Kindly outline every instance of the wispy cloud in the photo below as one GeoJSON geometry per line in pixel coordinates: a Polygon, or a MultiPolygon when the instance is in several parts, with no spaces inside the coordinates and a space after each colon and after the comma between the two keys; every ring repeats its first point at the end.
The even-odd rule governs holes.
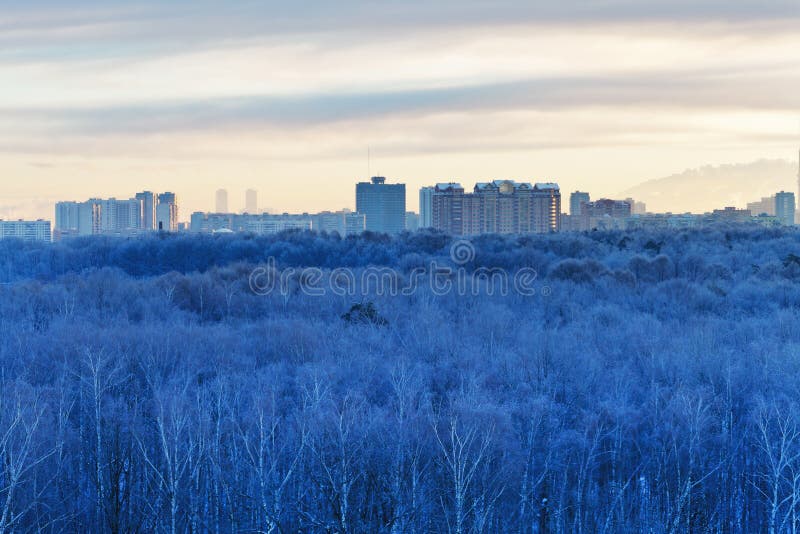
{"type": "Polygon", "coordinates": [[[335,30],[340,32],[357,29],[367,32],[374,28],[405,28],[432,25],[443,27],[468,24],[550,22],[576,23],[581,22],[660,21],[675,22],[742,21],[750,23],[766,20],[783,20],[800,17],[800,8],[795,0],[655,0],[644,2],[637,0],[566,0],[562,2],[499,0],[490,3],[482,0],[408,0],[402,3],[344,0],[334,3],[323,0],[297,2],[241,0],[224,4],[209,0],[180,0],[169,2],[111,0],[105,1],[78,0],[67,5],[59,0],[33,0],[29,2],[4,6],[0,27],[17,33],[60,30],[68,34],[80,29],[81,35],[107,37],[106,28],[121,30],[117,37],[138,36],[161,36],[165,39],[190,38],[201,40],[260,35],[266,30],[283,34],[335,30]]]}
{"type": "Polygon", "coordinates": [[[344,93],[322,93],[293,96],[287,95],[251,96],[159,101],[143,103],[77,107],[0,108],[0,116],[30,125],[40,122],[59,135],[133,135],[205,130],[221,130],[238,127],[297,128],[339,122],[372,121],[399,116],[419,117],[431,114],[496,111],[527,111],[554,112],[565,109],[631,107],[668,110],[682,109],[787,111],[800,108],[800,64],[774,64],[742,71],[724,69],[659,71],[651,73],[546,78],[440,88],[344,93]]]}

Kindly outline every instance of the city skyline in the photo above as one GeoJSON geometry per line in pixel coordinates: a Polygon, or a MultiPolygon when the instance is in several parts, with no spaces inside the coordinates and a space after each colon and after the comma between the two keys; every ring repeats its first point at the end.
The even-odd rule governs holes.
{"type": "MultiPolygon", "coordinates": [[[[556,183],[534,183],[499,180],[476,182],[471,193],[459,183],[451,182],[422,187],[419,191],[419,213],[407,210],[406,183],[386,183],[386,178],[377,176],[366,182],[355,183],[356,211],[347,209],[297,213],[271,213],[250,209],[238,212],[228,210],[228,191],[223,189],[216,190],[214,211],[192,211],[188,222],[181,222],[179,196],[171,192],[157,193],[142,191],[129,198],[99,198],[95,196],[85,201],[60,201],[56,203],[54,220],[0,220],[0,238],[21,238],[27,241],[58,241],[72,237],[100,235],[123,237],[141,236],[153,232],[166,232],[275,234],[287,230],[306,230],[352,236],[366,231],[393,235],[428,228],[454,236],[529,234],[653,228],[681,229],[719,223],[749,223],[768,227],[794,226],[796,219],[796,193],[782,190],[748,203],[745,208],[727,205],[699,213],[648,210],[646,204],[631,197],[621,200],[602,195],[594,200],[588,192],[574,191],[562,202],[561,187],[556,183]]],[[[246,190],[245,201],[252,208],[257,205],[257,190],[246,190]]]]}
{"type": "Polygon", "coordinates": [[[560,182],[563,187],[613,196],[644,181],[706,165],[744,163],[763,158],[793,160],[797,150],[797,111],[800,107],[800,37],[795,30],[800,19],[800,5],[793,1],[723,3],[713,0],[697,2],[525,3],[405,3],[403,9],[348,0],[333,10],[322,4],[306,9],[274,3],[225,6],[200,1],[189,6],[79,0],[68,7],[45,0],[4,8],[0,68],[1,217],[49,217],[56,199],[122,196],[132,182],[140,189],[180,191],[187,213],[210,208],[216,188],[227,188],[236,207],[245,188],[270,192],[263,208],[299,212],[354,206],[347,186],[377,173],[408,184],[410,190],[445,180],[509,179],[560,182]],[[305,188],[321,192],[315,199],[306,199],[305,188]]]}
{"type": "MultiPolygon", "coordinates": [[[[201,207],[188,207],[182,202],[183,208],[177,222],[189,224],[189,214],[197,212],[208,213],[252,214],[317,213],[340,209],[356,211],[357,205],[355,197],[351,197],[351,201],[340,205],[313,202],[316,197],[305,195],[306,205],[319,205],[319,209],[302,209],[291,210],[283,206],[260,206],[258,190],[251,187],[241,190],[229,191],[227,187],[214,187],[210,193],[210,199],[201,207]],[[242,201],[236,201],[240,196],[242,201]]],[[[53,212],[61,202],[77,202],[96,199],[126,199],[131,191],[123,188],[119,194],[105,195],[96,192],[88,195],[81,200],[76,196],[54,199],[43,203],[45,210],[38,215],[22,215],[3,216],[0,204],[0,220],[14,221],[19,220],[54,220],[53,212]]],[[[735,201],[728,201],[713,199],[705,200],[707,207],[699,210],[682,208],[680,203],[665,205],[661,202],[658,209],[650,210],[655,213],[692,213],[697,214],[708,213],[723,205],[731,205],[748,209],[757,203],[757,195],[742,190],[735,201]]],[[[792,185],[796,185],[795,194],[800,187],[800,153],[796,162],[784,161],[769,162],[761,159],[762,162],[787,164],[793,168],[792,184],[789,179],[780,181],[781,193],[785,189],[792,191],[792,185]]],[[[426,190],[433,190],[433,183],[424,184],[418,189],[420,196],[415,193],[409,196],[406,206],[412,212],[421,214],[422,192],[426,190]]],[[[594,198],[623,198],[629,201],[636,201],[636,205],[644,205],[639,196],[632,198],[627,191],[616,195],[598,187],[591,190],[594,198]]],[[[711,169],[723,169],[730,166],[706,166],[702,168],[686,170],[683,174],[711,169]]],[[[764,188],[765,193],[774,196],[775,192],[766,184],[755,185],[764,188]]],[[[572,207],[568,203],[561,212],[569,215],[572,211],[572,207]]],[[[632,211],[643,214],[643,209],[637,209],[632,203],[632,211]]],[[[492,181],[498,182],[506,180],[516,181],[512,178],[504,178],[492,181]]],[[[642,187],[657,180],[637,184],[642,187]]],[[[750,165],[758,165],[759,161],[750,165]]],[[[769,200],[764,196],[763,201],[769,200]]]]}

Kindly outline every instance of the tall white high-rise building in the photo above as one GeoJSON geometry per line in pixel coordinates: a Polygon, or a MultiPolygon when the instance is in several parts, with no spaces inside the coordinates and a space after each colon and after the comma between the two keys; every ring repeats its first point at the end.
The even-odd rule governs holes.
{"type": "Polygon", "coordinates": [[[224,189],[220,189],[216,191],[216,207],[215,209],[216,213],[229,213],[228,200],[228,191],[224,189]]]}
{"type": "Polygon", "coordinates": [[[135,198],[141,202],[142,206],[142,218],[141,229],[149,231],[156,229],[156,197],[154,193],[149,191],[144,191],[135,195],[135,198]]]}
{"type": "Polygon", "coordinates": [[[794,193],[781,191],[775,195],[775,215],[782,225],[791,226],[795,224],[795,197],[794,193]]]}
{"type": "Polygon", "coordinates": [[[364,215],[366,223],[366,230],[374,232],[393,234],[401,233],[405,228],[406,197],[405,184],[387,184],[385,177],[373,177],[370,182],[361,182],[356,185],[356,211],[364,215]]]}
{"type": "Polygon", "coordinates": [[[142,229],[142,201],[135,198],[123,200],[119,200],[114,198],[108,199],[99,199],[95,201],[100,204],[101,214],[101,221],[100,226],[101,232],[108,234],[128,234],[133,232],[137,232],[142,229]]]}
{"type": "Polygon", "coordinates": [[[532,218],[531,229],[534,233],[539,233],[558,232],[560,228],[561,200],[560,190],[558,184],[550,182],[545,183],[535,183],[532,192],[532,199],[531,214],[532,218]]]}
{"type": "Polygon", "coordinates": [[[433,220],[432,216],[434,187],[427,186],[421,188],[419,192],[419,228],[429,228],[433,227],[433,220]]]}
{"type": "Polygon", "coordinates": [[[71,201],[56,202],[55,209],[55,229],[60,232],[73,233],[78,236],[79,222],[80,218],[79,213],[79,203],[71,201]]]}
{"type": "Polygon", "coordinates": [[[102,211],[100,203],[96,198],[85,202],[76,202],[72,201],[58,202],[55,209],[55,227],[57,239],[64,237],[92,235],[100,234],[101,230],[101,215],[102,211]]]}
{"type": "Polygon", "coordinates": [[[174,193],[166,192],[158,195],[158,203],[156,211],[156,230],[166,232],[176,232],[178,229],[178,206],[177,197],[174,193]]]}
{"type": "Polygon", "coordinates": [[[120,200],[111,197],[110,199],[91,199],[85,202],[57,202],[55,209],[55,233],[57,239],[78,235],[111,234],[119,235],[137,233],[143,230],[143,201],[135,198],[120,200]]]}
{"type": "Polygon", "coordinates": [[[248,189],[245,193],[245,213],[252,214],[258,214],[258,204],[257,191],[253,189],[248,189]]]}
{"type": "Polygon", "coordinates": [[[440,183],[435,186],[433,196],[432,227],[452,235],[475,235],[491,233],[509,234],[522,233],[547,233],[560,231],[561,221],[561,198],[559,186],[554,183],[519,183],[512,180],[495,180],[491,182],[476,183],[472,193],[467,193],[459,183],[440,183]]]}
{"type": "Polygon", "coordinates": [[[581,203],[590,203],[590,196],[588,192],[575,191],[570,194],[570,211],[569,215],[577,217],[581,215],[581,203]]]}

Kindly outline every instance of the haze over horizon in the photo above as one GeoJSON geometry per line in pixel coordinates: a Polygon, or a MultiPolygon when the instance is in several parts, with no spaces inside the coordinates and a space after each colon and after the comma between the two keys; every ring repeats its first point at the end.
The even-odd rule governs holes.
{"type": "Polygon", "coordinates": [[[52,218],[53,202],[97,196],[129,196],[142,189],[178,192],[183,220],[194,210],[212,210],[215,189],[229,189],[232,209],[240,209],[246,188],[258,188],[261,207],[281,211],[315,211],[354,206],[353,184],[368,177],[367,146],[372,154],[371,171],[408,184],[409,209],[416,209],[416,187],[453,179],[470,188],[475,181],[500,178],[558,182],[565,192],[580,189],[608,197],[649,180],[712,164],[743,164],[763,159],[794,160],[797,156],[800,101],[800,3],[794,0],[761,2],[595,2],[458,2],[375,4],[353,0],[297,6],[274,2],[238,2],[224,7],[209,1],[169,3],[78,0],[67,6],[50,0],[3,7],[0,23],[0,217],[52,218]]]}

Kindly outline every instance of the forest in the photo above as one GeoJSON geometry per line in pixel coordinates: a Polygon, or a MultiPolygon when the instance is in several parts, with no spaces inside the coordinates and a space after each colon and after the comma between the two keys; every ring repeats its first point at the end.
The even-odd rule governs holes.
{"type": "Polygon", "coordinates": [[[0,239],[0,534],[36,532],[185,533],[679,533],[795,533],[800,527],[800,232],[790,228],[723,225],[697,229],[474,237],[472,254],[461,262],[451,255],[454,238],[430,230],[391,236],[368,233],[353,238],[299,231],[273,235],[161,235],[129,239],[94,237],[42,244],[0,239]],[[303,291],[305,268],[328,280],[345,269],[357,279],[368,269],[388,269],[402,279],[415,272],[431,278],[431,262],[475,273],[482,269],[536,272],[532,293],[490,291],[441,293],[422,282],[412,292],[393,294],[368,284],[352,295],[303,291]],[[283,291],[254,292],[251,273],[261,268],[290,273],[283,291]]]}

